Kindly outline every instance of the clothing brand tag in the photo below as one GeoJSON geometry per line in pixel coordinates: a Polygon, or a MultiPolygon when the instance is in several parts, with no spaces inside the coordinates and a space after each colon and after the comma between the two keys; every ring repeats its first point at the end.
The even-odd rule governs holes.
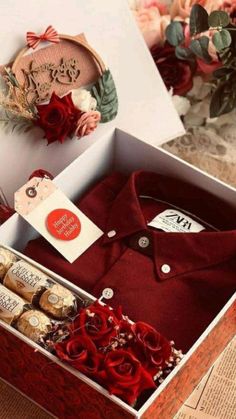
{"type": "Polygon", "coordinates": [[[15,210],[47,240],[71,263],[73,262],[99,238],[103,235],[102,231],[60,191],[52,181],[45,178],[43,179],[35,177],[15,193],[15,210]]]}
{"type": "Polygon", "coordinates": [[[148,225],[167,232],[198,233],[206,228],[185,214],[177,210],[173,209],[167,209],[161,213],[156,216],[148,225]]]}

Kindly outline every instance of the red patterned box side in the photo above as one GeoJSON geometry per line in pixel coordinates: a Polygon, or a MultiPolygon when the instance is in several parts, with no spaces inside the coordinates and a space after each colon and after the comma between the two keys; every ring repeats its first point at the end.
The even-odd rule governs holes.
{"type": "Polygon", "coordinates": [[[65,370],[60,366],[52,362],[45,356],[39,352],[35,352],[34,349],[0,326],[0,376],[27,396],[34,401],[56,416],[61,419],[73,419],[77,418],[84,419],[129,419],[134,417],[128,413],[101,394],[65,370]]]}
{"type": "Polygon", "coordinates": [[[189,359],[185,365],[179,372],[170,382],[167,387],[163,390],[159,396],[142,416],[142,419],[172,419],[186,399],[187,399],[201,379],[223,350],[234,336],[236,332],[236,303],[234,303],[220,320],[202,343],[189,359]]]}

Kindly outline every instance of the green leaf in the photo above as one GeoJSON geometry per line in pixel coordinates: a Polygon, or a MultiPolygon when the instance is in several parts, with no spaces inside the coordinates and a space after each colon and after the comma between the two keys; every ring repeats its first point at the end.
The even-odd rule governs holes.
{"type": "Polygon", "coordinates": [[[209,29],[208,18],[208,14],[206,10],[201,6],[199,4],[195,4],[192,8],[191,10],[190,19],[190,32],[191,36],[201,33],[208,30],[209,29]]]}
{"type": "Polygon", "coordinates": [[[211,99],[210,110],[210,117],[213,118],[230,112],[235,108],[236,104],[236,92],[235,88],[232,88],[232,83],[229,79],[219,85],[213,94],[211,99]]]}
{"type": "Polygon", "coordinates": [[[194,40],[191,41],[190,46],[191,51],[198,57],[204,60],[205,62],[209,63],[213,60],[212,59],[208,52],[209,40],[209,38],[205,36],[203,36],[198,39],[194,40]]]}
{"type": "Polygon", "coordinates": [[[213,11],[210,15],[208,19],[209,26],[214,28],[218,28],[225,27],[230,23],[230,19],[229,14],[223,11],[213,11]]]}
{"type": "Polygon", "coordinates": [[[195,58],[195,56],[192,51],[188,48],[183,47],[179,46],[177,46],[175,50],[175,54],[178,59],[183,60],[191,60],[195,58]]]}
{"type": "Polygon", "coordinates": [[[220,61],[225,66],[229,67],[234,61],[234,55],[233,48],[226,48],[219,53],[220,61]]]}
{"type": "Polygon", "coordinates": [[[230,34],[228,30],[224,29],[215,33],[214,34],[212,38],[212,41],[218,52],[220,52],[224,49],[229,47],[231,44],[232,39],[230,34]]]}
{"type": "Polygon", "coordinates": [[[222,67],[218,69],[213,72],[213,76],[216,78],[220,78],[225,77],[233,73],[234,71],[234,69],[225,67],[222,67]]]}
{"type": "Polygon", "coordinates": [[[101,122],[103,123],[108,122],[114,119],[118,112],[118,99],[115,84],[112,76],[110,71],[106,70],[103,74],[98,80],[95,85],[93,85],[90,92],[92,96],[97,100],[97,109],[101,114],[101,122]]]}
{"type": "Polygon", "coordinates": [[[183,27],[181,23],[176,21],[174,21],[169,24],[166,29],[166,37],[168,42],[173,46],[177,46],[181,44],[184,39],[183,27]]]}

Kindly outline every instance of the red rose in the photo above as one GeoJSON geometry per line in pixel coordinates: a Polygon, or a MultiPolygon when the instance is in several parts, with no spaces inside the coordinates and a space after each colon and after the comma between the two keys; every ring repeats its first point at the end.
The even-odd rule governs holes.
{"type": "Polygon", "coordinates": [[[167,43],[162,47],[153,47],[151,50],[152,55],[158,69],[165,84],[168,89],[173,88],[173,93],[176,95],[185,95],[192,88],[193,84],[193,70],[190,63],[188,61],[180,60],[176,57],[175,52],[175,48],[167,43]]]}
{"type": "Polygon", "coordinates": [[[162,368],[166,368],[166,362],[168,362],[172,352],[172,348],[170,342],[165,338],[151,326],[143,322],[138,322],[133,324],[132,328],[135,338],[133,347],[133,351],[140,361],[146,370],[153,376],[162,368]]]}
{"type": "Polygon", "coordinates": [[[106,387],[110,393],[119,397],[131,405],[133,405],[141,393],[143,391],[148,389],[157,388],[151,376],[142,366],[138,359],[131,353],[125,350],[119,349],[108,353],[105,358],[102,370],[98,373],[99,381],[102,385],[106,387]]]}
{"type": "Polygon", "coordinates": [[[72,332],[76,334],[81,334],[82,336],[89,337],[95,344],[98,347],[96,348],[108,346],[110,344],[113,337],[117,336],[119,328],[119,324],[120,320],[116,316],[114,311],[110,307],[106,305],[102,305],[97,301],[88,307],[81,309],[77,318],[73,323],[71,327],[72,332]]]}
{"type": "Polygon", "coordinates": [[[63,143],[66,137],[70,136],[74,133],[76,128],[76,124],[82,112],[74,106],[71,96],[71,93],[61,98],[54,93],[53,92],[49,103],[45,105],[37,105],[38,117],[36,124],[44,130],[45,134],[45,138],[47,138],[49,144],[58,141],[63,143]]]}
{"type": "Polygon", "coordinates": [[[97,353],[97,349],[91,340],[83,336],[75,336],[67,340],[62,342],[55,345],[55,350],[58,356],[61,360],[65,361],[78,370],[83,373],[87,375],[94,375],[97,373],[100,362],[101,356],[97,353]]]}

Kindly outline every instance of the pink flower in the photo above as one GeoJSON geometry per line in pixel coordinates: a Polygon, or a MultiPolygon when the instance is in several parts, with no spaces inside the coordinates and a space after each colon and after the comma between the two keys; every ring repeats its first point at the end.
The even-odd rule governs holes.
{"type": "Polygon", "coordinates": [[[168,14],[168,10],[167,6],[159,1],[155,0],[140,0],[138,9],[143,8],[157,8],[162,16],[168,14]]]}
{"type": "Polygon", "coordinates": [[[222,5],[221,5],[220,9],[228,13],[229,14],[231,19],[233,23],[236,23],[236,0],[224,0],[226,1],[222,1],[222,5]]]}
{"type": "Polygon", "coordinates": [[[133,11],[135,18],[144,38],[147,45],[150,48],[155,45],[162,46],[164,42],[165,38],[165,32],[166,28],[170,22],[170,15],[161,15],[159,8],[156,6],[152,6],[150,7],[144,7],[133,11]]]}
{"type": "Polygon", "coordinates": [[[203,7],[210,13],[214,10],[218,10],[222,4],[222,0],[174,0],[171,6],[170,11],[171,19],[184,20],[188,18],[189,18],[191,10],[194,4],[199,4],[203,7]]]}
{"type": "Polygon", "coordinates": [[[77,127],[75,133],[76,136],[80,138],[81,137],[88,135],[94,131],[97,127],[97,126],[101,119],[101,115],[100,112],[96,111],[89,111],[82,114],[77,123],[77,127]]]}

